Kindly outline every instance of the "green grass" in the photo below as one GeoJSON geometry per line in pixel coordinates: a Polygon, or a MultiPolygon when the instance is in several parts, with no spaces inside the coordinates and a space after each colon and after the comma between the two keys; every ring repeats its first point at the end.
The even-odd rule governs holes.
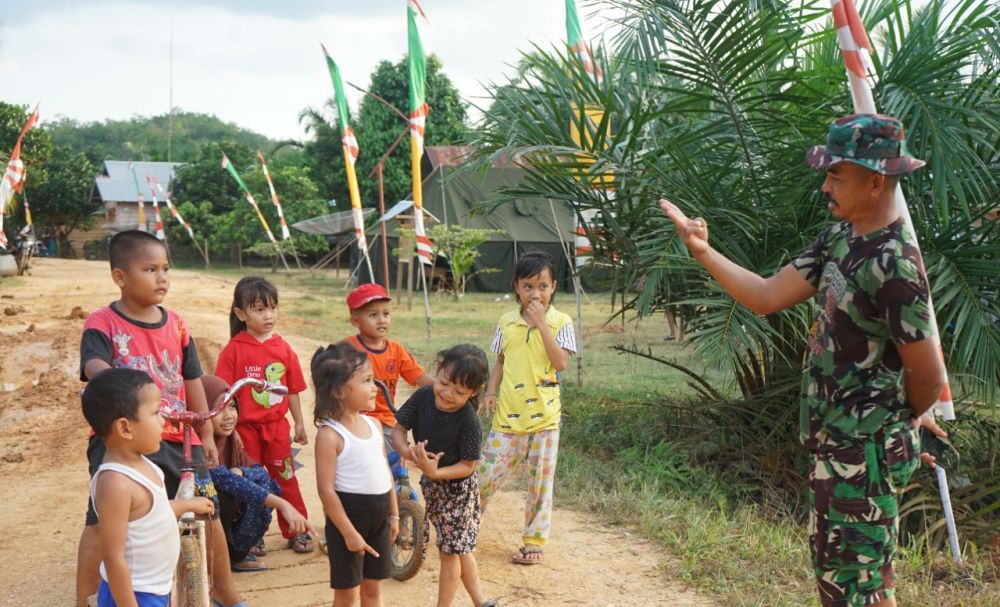
{"type": "MultiPolygon", "coordinates": [[[[574,359],[564,375],[564,427],[557,484],[558,504],[586,510],[610,526],[619,526],[653,540],[672,556],[663,566],[667,578],[682,579],[725,606],[818,605],[809,558],[805,525],[764,514],[758,506],[738,497],[743,494],[733,478],[692,465],[690,455],[663,439],[670,433],[683,432],[684,419],[674,419],[668,403],[690,399],[695,394],[682,374],[652,361],[615,352],[614,346],[630,346],[673,361],[704,375],[716,388],[733,395],[733,383],[678,342],[662,340],[667,331],[665,318],[605,324],[612,312],[607,294],[591,293],[583,302],[584,337],[583,372],[580,376],[574,359]]],[[[459,301],[443,294],[431,294],[431,338],[427,334],[422,295],[414,293],[411,309],[396,295],[391,336],[402,343],[427,367],[437,351],[463,341],[487,348],[499,316],[515,305],[501,294],[468,294],[459,301]]],[[[974,555],[968,568],[954,568],[946,555],[909,547],[901,547],[897,561],[898,604],[917,607],[1000,605],[996,571],[989,554],[974,555]]],[[[332,342],[352,333],[344,301],[346,272],[286,275],[261,272],[279,286],[282,313],[308,325],[312,336],[332,342]]],[[[556,307],[575,317],[573,294],[559,292],[556,307]]],[[[225,270],[219,274],[239,277],[238,270],[225,270]]]]}

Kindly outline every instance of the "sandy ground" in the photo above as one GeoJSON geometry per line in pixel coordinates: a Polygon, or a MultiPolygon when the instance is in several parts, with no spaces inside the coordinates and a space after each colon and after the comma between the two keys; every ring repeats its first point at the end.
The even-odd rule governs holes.
{"type": "MultiPolygon", "coordinates": [[[[77,541],[83,524],[88,482],[85,457],[87,429],[79,409],[78,348],[83,320],[89,312],[118,298],[105,262],[38,259],[30,277],[0,280],[0,538],[0,606],[72,606],[77,541]]],[[[514,491],[498,494],[483,522],[477,554],[484,591],[505,606],[706,606],[714,603],[664,577],[661,567],[670,557],[619,529],[608,529],[579,512],[556,509],[554,531],[542,564],[525,568],[508,561],[518,544],[524,497],[514,491]]],[[[320,551],[302,557],[285,548],[275,523],[267,536],[269,572],[237,575],[237,583],[251,605],[293,607],[326,605],[332,603],[327,559],[320,551]]],[[[231,300],[233,281],[194,272],[175,271],[167,305],[183,315],[197,340],[203,364],[210,369],[228,335],[226,310],[231,300]]],[[[420,573],[408,582],[387,581],[383,586],[386,605],[431,605],[435,603],[438,565],[433,547],[420,573]]],[[[298,456],[305,467],[298,472],[313,524],[322,526],[321,508],[315,489],[312,445],[298,456]]],[[[284,318],[278,327],[299,353],[310,353],[320,344],[310,337],[310,323],[296,323],[284,318]]],[[[303,397],[306,416],[311,419],[311,394],[303,397]]],[[[469,604],[461,590],[455,605],[469,604]]]]}

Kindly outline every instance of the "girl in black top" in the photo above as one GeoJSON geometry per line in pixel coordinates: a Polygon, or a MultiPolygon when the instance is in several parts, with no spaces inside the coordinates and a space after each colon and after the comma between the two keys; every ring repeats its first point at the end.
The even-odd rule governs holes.
{"type": "Polygon", "coordinates": [[[478,401],[488,378],[489,368],[485,353],[475,345],[460,344],[438,354],[437,374],[433,385],[419,388],[397,412],[392,439],[396,450],[404,457],[414,462],[423,474],[420,481],[426,507],[424,534],[425,546],[429,535],[427,519],[435,525],[441,565],[438,602],[438,607],[451,605],[461,579],[474,604],[483,607],[494,607],[499,604],[493,599],[485,600],[479,586],[477,566],[474,556],[480,522],[479,490],[475,470],[480,453],[481,430],[477,415],[478,401]],[[408,430],[413,430],[415,444],[410,446],[407,439],[408,430]]]}

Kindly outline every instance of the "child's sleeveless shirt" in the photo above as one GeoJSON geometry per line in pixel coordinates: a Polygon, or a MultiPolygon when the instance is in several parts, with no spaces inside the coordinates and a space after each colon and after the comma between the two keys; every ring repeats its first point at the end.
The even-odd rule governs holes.
{"type": "Polygon", "coordinates": [[[383,435],[379,424],[368,416],[360,415],[371,430],[371,437],[362,440],[336,420],[328,419],[321,421],[322,425],[330,428],[339,434],[344,442],[344,446],[337,458],[335,490],[339,492],[370,495],[382,495],[392,490],[392,480],[385,456],[383,435]]]}
{"type": "MultiPolygon", "coordinates": [[[[104,471],[113,471],[122,474],[142,486],[151,493],[153,500],[150,510],[143,516],[128,523],[125,547],[125,559],[130,572],[134,592],[145,592],[161,596],[168,595],[171,591],[180,550],[179,532],[176,519],[163,484],[163,473],[155,464],[143,458],[156,472],[160,481],[159,486],[133,467],[115,463],[103,463],[91,480],[91,499],[94,499],[98,479],[104,471]]],[[[108,580],[103,560],[99,569],[102,579],[108,580]]]]}
{"type": "MultiPolygon", "coordinates": [[[[520,309],[515,309],[500,318],[490,350],[504,355],[503,376],[497,400],[497,409],[492,426],[495,431],[524,434],[559,428],[561,410],[559,380],[549,358],[538,330],[530,328],[521,315],[520,309]]],[[[550,305],[546,313],[546,322],[558,346],[574,354],[576,350],[574,327],[571,318],[550,305]]]]}

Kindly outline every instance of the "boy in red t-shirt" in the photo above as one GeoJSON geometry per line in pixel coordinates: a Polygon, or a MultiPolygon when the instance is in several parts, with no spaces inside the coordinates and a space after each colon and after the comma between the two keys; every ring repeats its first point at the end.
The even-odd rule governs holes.
{"type": "MultiPolygon", "coordinates": [[[[390,297],[384,288],[376,283],[366,283],[351,291],[347,298],[351,324],[358,328],[358,335],[347,337],[344,341],[367,354],[372,366],[375,378],[385,383],[394,401],[397,383],[401,377],[414,387],[434,384],[434,378],[424,370],[401,344],[388,338],[391,322],[390,297]]],[[[375,410],[366,413],[379,421],[382,427],[387,453],[395,452],[391,439],[392,431],[396,424],[395,415],[389,407],[382,392],[378,391],[375,410]]]]}
{"type": "MultiPolygon", "coordinates": [[[[91,313],[84,324],[80,360],[81,379],[87,381],[102,370],[113,367],[138,369],[148,373],[160,390],[166,407],[188,408],[195,411],[207,411],[208,405],[200,379],[203,374],[193,341],[184,322],[179,315],[161,306],[170,285],[169,264],[164,244],[151,235],[136,229],[115,234],[109,245],[111,277],[120,290],[120,299],[91,313]]],[[[77,606],[86,606],[89,595],[96,594],[100,578],[101,547],[96,513],[89,499],[86,525],[80,539],[77,566],[77,606]]],[[[213,594],[223,605],[233,606],[242,604],[233,581],[223,529],[216,515],[212,520],[213,566],[213,594]]],[[[159,450],[148,458],[163,470],[165,487],[170,498],[176,494],[183,462],[182,435],[176,426],[166,423],[163,428],[159,450]]],[[[217,462],[217,453],[211,424],[203,424],[192,438],[192,460],[196,464],[217,462]]],[[[105,455],[105,443],[92,433],[87,451],[91,474],[95,473],[105,455]]],[[[212,497],[215,492],[210,480],[198,482],[203,493],[212,497]]]]}

